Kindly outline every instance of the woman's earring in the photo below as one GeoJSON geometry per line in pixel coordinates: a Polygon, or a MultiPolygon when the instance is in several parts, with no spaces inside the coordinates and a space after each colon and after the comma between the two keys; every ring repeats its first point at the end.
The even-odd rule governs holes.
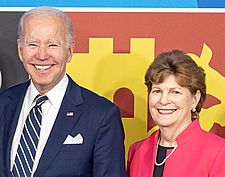
{"type": "Polygon", "coordinates": [[[193,113],[196,112],[196,108],[193,108],[192,111],[193,113]]]}

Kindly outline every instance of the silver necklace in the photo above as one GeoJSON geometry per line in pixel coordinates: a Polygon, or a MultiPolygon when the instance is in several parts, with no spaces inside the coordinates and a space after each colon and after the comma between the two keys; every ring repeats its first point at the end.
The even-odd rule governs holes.
{"type": "Polygon", "coordinates": [[[173,153],[177,148],[178,146],[177,144],[172,150],[165,158],[161,163],[157,163],[157,155],[158,149],[159,141],[158,139],[156,150],[155,164],[156,166],[160,166],[163,165],[166,161],[173,153]]]}

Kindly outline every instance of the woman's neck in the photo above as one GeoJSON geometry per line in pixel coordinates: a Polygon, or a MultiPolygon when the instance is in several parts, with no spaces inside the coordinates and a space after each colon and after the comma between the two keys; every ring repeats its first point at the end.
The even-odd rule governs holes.
{"type": "Polygon", "coordinates": [[[169,147],[173,147],[177,145],[176,139],[183,130],[190,125],[192,121],[191,120],[187,120],[187,121],[181,124],[173,126],[172,128],[172,126],[166,127],[160,127],[160,131],[159,144],[162,146],[169,147]]]}

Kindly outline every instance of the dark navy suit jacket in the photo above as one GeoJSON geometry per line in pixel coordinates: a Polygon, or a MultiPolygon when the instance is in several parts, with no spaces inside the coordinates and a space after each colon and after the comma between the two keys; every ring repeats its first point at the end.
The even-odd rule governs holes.
{"type": "MultiPolygon", "coordinates": [[[[36,171],[33,177],[125,177],[124,149],[124,133],[119,111],[116,106],[106,99],[86,89],[79,86],[69,77],[69,83],[55,122],[41,157],[36,171]],[[63,144],[68,135],[75,136],[80,133],[83,138],[83,144],[63,144]],[[73,112],[73,116],[67,116],[67,112],[73,112]]],[[[4,164],[0,164],[3,168],[0,176],[3,176],[3,171],[7,177],[11,177],[10,172],[10,154],[12,142],[26,90],[30,83],[30,81],[26,82],[8,89],[0,94],[0,115],[3,120],[4,125],[3,140],[1,140],[2,148],[0,146],[0,161],[3,155],[3,160],[4,164]]]]}

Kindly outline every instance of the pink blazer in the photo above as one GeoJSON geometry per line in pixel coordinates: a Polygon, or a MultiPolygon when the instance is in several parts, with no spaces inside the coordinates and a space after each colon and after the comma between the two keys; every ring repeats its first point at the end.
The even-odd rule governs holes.
{"type": "MultiPolygon", "coordinates": [[[[225,177],[225,139],[219,137],[211,133],[205,131],[200,128],[199,121],[195,120],[192,124],[187,127],[177,138],[178,147],[165,163],[163,177],[225,177]]],[[[127,177],[152,177],[154,169],[154,163],[156,155],[156,144],[158,139],[159,131],[157,131],[146,139],[135,143],[131,145],[128,155],[127,170],[127,177]]]]}

